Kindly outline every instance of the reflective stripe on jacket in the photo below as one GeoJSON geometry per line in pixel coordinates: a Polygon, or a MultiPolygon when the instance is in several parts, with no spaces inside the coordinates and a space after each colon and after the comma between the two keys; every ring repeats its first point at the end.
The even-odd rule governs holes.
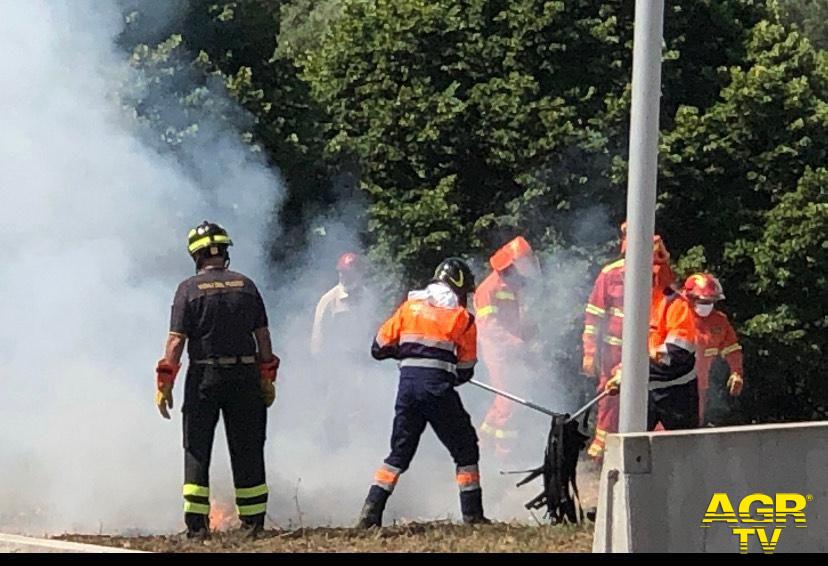
{"type": "Polygon", "coordinates": [[[696,337],[695,314],[686,299],[671,289],[654,292],[651,305],[649,338],[650,364],[650,389],[657,389],[688,383],[696,379],[695,366],[696,337]]]}
{"type": "Polygon", "coordinates": [[[426,300],[406,300],[380,328],[372,348],[372,355],[377,359],[393,358],[399,360],[401,368],[436,370],[442,371],[461,381],[466,381],[472,377],[477,358],[477,331],[474,317],[464,307],[439,307],[426,300]]]}
{"type": "Polygon", "coordinates": [[[481,336],[487,333],[487,328],[496,327],[502,331],[517,337],[521,337],[520,304],[518,291],[509,285],[500,273],[494,270],[476,289],[474,295],[474,303],[476,315],[476,320],[481,330],[481,336]]]}
{"type": "Polygon", "coordinates": [[[743,374],[743,363],[742,348],[738,340],[738,336],[729,321],[727,315],[720,311],[714,309],[708,317],[695,316],[697,335],[696,341],[697,345],[696,368],[702,389],[706,389],[709,381],[709,375],[713,360],[718,357],[722,357],[727,363],[732,373],[743,374]]]}
{"type": "Polygon", "coordinates": [[[623,296],[624,260],[620,259],[605,266],[596,279],[585,310],[585,323],[582,338],[584,355],[599,358],[601,350],[605,348],[620,348],[622,344],[623,310],[623,296]]]}

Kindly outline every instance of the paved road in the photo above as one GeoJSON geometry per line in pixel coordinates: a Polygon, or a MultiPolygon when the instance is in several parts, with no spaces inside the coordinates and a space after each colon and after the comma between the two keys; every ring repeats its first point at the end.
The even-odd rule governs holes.
{"type": "Polygon", "coordinates": [[[0,553],[121,553],[140,552],[125,549],[61,541],[4,534],[0,533],[0,553]]]}

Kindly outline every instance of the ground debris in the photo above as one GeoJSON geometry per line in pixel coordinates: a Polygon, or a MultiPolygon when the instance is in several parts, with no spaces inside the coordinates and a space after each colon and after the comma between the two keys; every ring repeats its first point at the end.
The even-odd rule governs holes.
{"type": "Polygon", "coordinates": [[[130,537],[120,536],[65,534],[53,538],[67,541],[120,547],[146,551],[174,553],[184,552],[502,552],[590,552],[592,544],[592,526],[571,526],[529,525],[514,523],[499,523],[470,526],[449,523],[445,521],[413,522],[364,531],[349,528],[329,527],[301,528],[293,530],[267,530],[256,540],[247,539],[239,531],[217,532],[207,541],[188,540],[182,535],[134,536],[130,537]]]}

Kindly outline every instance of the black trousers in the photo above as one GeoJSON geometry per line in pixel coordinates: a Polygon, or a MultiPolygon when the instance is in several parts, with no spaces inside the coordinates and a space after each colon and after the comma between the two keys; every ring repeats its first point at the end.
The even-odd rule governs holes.
{"type": "Polygon", "coordinates": [[[697,379],[689,383],[656,390],[649,391],[648,408],[648,430],[652,432],[660,421],[665,430],[678,430],[695,428],[699,427],[699,401],[697,379]]]}
{"type": "Polygon", "coordinates": [[[440,383],[432,384],[422,379],[403,377],[400,382],[396,401],[390,455],[385,459],[385,463],[403,471],[407,470],[415,454],[426,425],[430,424],[439,439],[449,451],[457,466],[466,466],[478,464],[479,458],[478,439],[469,415],[465,410],[458,394],[451,385],[440,383]]]}
{"type": "Polygon", "coordinates": [[[410,375],[401,374],[395,407],[390,455],[384,460],[385,466],[378,470],[365,502],[383,509],[400,474],[407,470],[416,452],[422,435],[427,425],[431,426],[438,438],[450,453],[457,467],[457,479],[460,490],[461,511],[464,517],[474,518],[483,517],[482,497],[478,466],[479,456],[478,439],[475,430],[458,394],[442,373],[418,368],[408,368],[410,375]],[[430,372],[437,373],[437,377],[429,376],[430,372]]]}
{"type": "Polygon", "coordinates": [[[266,423],[266,409],[260,387],[258,372],[255,365],[213,366],[191,364],[187,373],[183,411],[183,442],[185,454],[185,520],[189,529],[207,528],[209,512],[209,470],[215,430],[220,413],[223,417],[230,456],[238,511],[242,523],[263,525],[268,494],[265,477],[264,450],[266,423]]]}

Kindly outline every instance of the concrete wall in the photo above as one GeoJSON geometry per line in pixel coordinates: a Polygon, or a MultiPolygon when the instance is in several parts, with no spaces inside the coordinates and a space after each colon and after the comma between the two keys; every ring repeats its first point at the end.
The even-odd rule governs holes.
{"type": "MultiPolygon", "coordinates": [[[[739,501],[747,494],[759,492],[774,497],[776,493],[797,493],[813,497],[806,505],[807,528],[785,527],[782,531],[775,552],[828,552],[828,422],[805,423],[701,429],[690,431],[609,435],[599,490],[599,500],[593,549],[597,552],[739,552],[739,539],[726,524],[716,523],[707,528],[701,528],[702,519],[714,492],[726,492],[738,512],[739,501]]],[[[752,535],[749,545],[749,552],[762,552],[758,539],[752,535]]]]}

